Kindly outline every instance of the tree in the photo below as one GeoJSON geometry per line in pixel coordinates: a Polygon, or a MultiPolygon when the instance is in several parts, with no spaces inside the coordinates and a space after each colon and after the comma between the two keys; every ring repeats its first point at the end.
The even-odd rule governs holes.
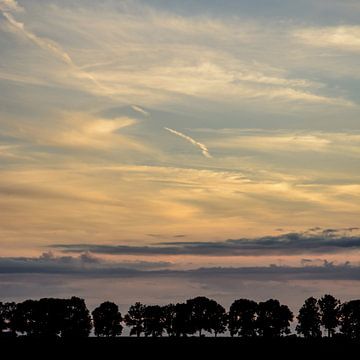
{"type": "Polygon", "coordinates": [[[152,305],[154,306],[146,306],[144,310],[144,332],[145,336],[151,336],[155,337],[162,336],[162,335],[164,331],[164,313],[162,307],[161,307],[157,305],[152,305]]]}
{"type": "Polygon", "coordinates": [[[130,336],[134,335],[135,333],[138,338],[144,331],[144,316],[145,306],[139,302],[137,302],[133,305],[129,307],[128,313],[125,316],[125,322],[127,326],[131,327],[130,334],[130,336]]]}
{"type": "Polygon", "coordinates": [[[340,301],[332,296],[327,294],[322,297],[319,301],[320,312],[321,316],[321,324],[327,332],[327,336],[330,337],[335,333],[335,330],[339,324],[340,308],[340,301]]]}
{"type": "Polygon", "coordinates": [[[36,331],[36,336],[56,337],[60,335],[62,329],[64,318],[64,313],[66,305],[67,300],[63,299],[49,298],[41,298],[35,305],[36,310],[35,314],[38,325],[36,331]]]}
{"type": "Polygon", "coordinates": [[[271,299],[264,302],[260,302],[258,305],[257,315],[258,313],[257,322],[257,328],[260,336],[267,337],[278,337],[284,334],[290,334],[290,324],[293,320],[293,314],[290,310],[286,305],[281,305],[278,300],[271,299]]]}
{"type": "Polygon", "coordinates": [[[340,332],[347,337],[353,339],[360,340],[360,300],[353,300],[348,302],[347,302],[342,305],[340,311],[340,332]]]}
{"type": "Polygon", "coordinates": [[[4,305],[1,301],[0,303],[0,333],[1,333],[5,330],[7,330],[7,323],[5,313],[5,303],[4,305]]]}
{"type": "Polygon", "coordinates": [[[174,308],[172,327],[173,325],[173,332],[176,337],[180,337],[181,336],[185,337],[189,334],[193,333],[194,331],[192,330],[191,323],[191,305],[190,305],[186,303],[177,303],[174,308]]]}
{"type": "Polygon", "coordinates": [[[13,319],[13,330],[29,336],[37,335],[37,324],[38,320],[36,315],[38,302],[33,300],[26,300],[17,304],[15,309],[13,319]]]}
{"type": "Polygon", "coordinates": [[[12,327],[12,331],[16,332],[25,333],[29,336],[44,337],[56,337],[60,335],[64,325],[64,318],[67,299],[43,298],[39,300],[27,300],[21,303],[17,304],[13,312],[12,327]]]}
{"type": "Polygon", "coordinates": [[[219,304],[214,301],[209,305],[211,305],[210,314],[211,312],[210,321],[210,327],[213,332],[216,338],[218,334],[223,333],[226,331],[228,319],[227,316],[226,311],[223,306],[219,304]]]}
{"type": "Polygon", "coordinates": [[[299,315],[297,317],[298,321],[298,325],[296,326],[296,330],[298,334],[302,334],[306,338],[312,338],[321,337],[321,328],[320,330],[321,321],[320,312],[317,300],[313,297],[306,299],[304,304],[299,311],[299,315]]]}
{"type": "Polygon", "coordinates": [[[176,309],[176,305],[172,304],[169,304],[162,307],[163,321],[163,325],[164,329],[168,335],[168,336],[172,337],[176,335],[175,330],[176,309]]]}
{"type": "Polygon", "coordinates": [[[202,336],[202,330],[210,331],[209,316],[208,307],[209,299],[205,297],[197,297],[192,299],[187,300],[186,303],[189,308],[189,333],[193,333],[198,332],[199,336],[202,336]]]}
{"type": "Polygon", "coordinates": [[[61,332],[61,336],[65,338],[75,338],[88,337],[92,328],[91,319],[89,312],[83,299],[76,297],[72,297],[71,299],[65,300],[64,307],[63,320],[61,332]]]}
{"type": "MultiPolygon", "coordinates": [[[[189,309],[190,318],[189,319],[189,333],[193,333],[198,332],[199,336],[202,336],[202,330],[212,333],[216,322],[217,311],[222,311],[218,308],[218,304],[216,301],[209,299],[205,297],[197,297],[192,299],[187,300],[186,304],[188,305],[189,309]]],[[[217,329],[217,334],[221,329],[217,329]]],[[[223,326],[218,323],[217,326],[223,326]]],[[[223,319],[219,321],[223,323],[223,319]]]]}
{"type": "Polygon", "coordinates": [[[27,300],[18,304],[13,312],[12,325],[12,330],[22,333],[26,333],[28,336],[45,337],[55,337],[60,335],[63,337],[88,337],[92,328],[90,315],[83,299],[73,297],[69,299],[43,298],[39,300],[27,300]]]}
{"type": "Polygon", "coordinates": [[[92,313],[94,328],[94,332],[96,336],[115,337],[121,335],[123,328],[121,324],[122,320],[122,317],[118,307],[115,303],[107,301],[99,305],[92,313]]]}
{"type": "Polygon", "coordinates": [[[10,302],[4,303],[0,302],[0,334],[3,332],[13,332],[14,334],[13,327],[13,320],[16,307],[16,303],[12,302],[10,302]]]}
{"type": "Polygon", "coordinates": [[[229,316],[229,327],[230,335],[232,336],[236,335],[244,337],[252,337],[256,335],[256,315],[258,304],[252,300],[244,299],[240,299],[234,301],[230,307],[229,316]]]}

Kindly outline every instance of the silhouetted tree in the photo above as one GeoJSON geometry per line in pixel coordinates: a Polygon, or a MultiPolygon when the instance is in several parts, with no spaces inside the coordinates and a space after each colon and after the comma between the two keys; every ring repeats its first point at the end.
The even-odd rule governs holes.
{"type": "Polygon", "coordinates": [[[16,307],[16,303],[12,302],[10,302],[4,303],[0,302],[0,333],[5,332],[3,331],[10,332],[14,332],[13,327],[13,320],[16,307]]]}
{"type": "MultiPolygon", "coordinates": [[[[278,300],[272,299],[259,303],[246,299],[240,299],[232,302],[228,315],[223,307],[214,300],[200,296],[181,303],[162,306],[155,305],[147,306],[138,302],[131,306],[124,319],[126,324],[130,329],[130,335],[135,335],[139,337],[143,333],[147,336],[157,337],[162,336],[165,331],[170,336],[183,337],[196,333],[201,337],[205,331],[217,335],[225,332],[228,326],[231,336],[252,337],[258,335],[267,338],[279,337],[290,333],[290,324],[293,320],[293,314],[286,305],[281,305],[278,300]]],[[[38,300],[28,300],[18,303],[0,303],[0,335],[6,332],[6,336],[19,333],[34,337],[50,337],[79,338],[89,336],[92,328],[92,321],[84,300],[76,296],[69,299],[43,298],[38,300]]],[[[342,334],[348,338],[360,340],[360,300],[353,300],[340,305],[340,301],[329,295],[325,295],[318,301],[312,297],[306,299],[297,316],[298,322],[296,329],[297,333],[302,335],[306,338],[322,336],[321,325],[326,329],[328,337],[333,336],[338,325],[342,334]]],[[[98,306],[92,313],[96,336],[114,337],[122,334],[122,317],[116,304],[106,301],[98,306]]]]}
{"type": "Polygon", "coordinates": [[[317,300],[313,297],[309,297],[311,298],[306,299],[304,304],[299,311],[299,315],[297,316],[298,322],[296,329],[297,333],[302,335],[306,338],[312,338],[321,337],[321,331],[320,326],[321,324],[320,311],[317,300]]]}
{"type": "Polygon", "coordinates": [[[169,336],[171,337],[176,335],[175,329],[176,309],[176,305],[172,304],[169,304],[162,307],[163,319],[163,325],[164,329],[168,335],[169,336]]]}
{"type": "Polygon", "coordinates": [[[187,306],[188,304],[190,317],[189,318],[189,330],[188,328],[189,333],[193,333],[198,332],[201,337],[203,330],[210,331],[209,317],[208,306],[209,299],[202,296],[187,300],[186,302],[187,306]]]}
{"type": "Polygon", "coordinates": [[[223,306],[214,301],[210,305],[210,314],[211,312],[210,321],[210,327],[213,332],[214,332],[214,336],[217,337],[217,335],[225,332],[227,328],[228,318],[226,311],[223,306]]]}
{"type": "Polygon", "coordinates": [[[193,333],[194,332],[190,325],[191,323],[191,307],[189,304],[185,303],[177,303],[174,308],[173,321],[173,331],[175,336],[178,337],[182,336],[185,337],[189,334],[193,333]]]}
{"type": "Polygon", "coordinates": [[[271,299],[264,302],[260,302],[258,305],[257,315],[258,313],[257,322],[257,327],[259,335],[265,337],[278,337],[284,334],[290,334],[290,324],[293,320],[293,314],[290,310],[286,305],[281,305],[278,300],[271,299]]]}
{"type": "Polygon", "coordinates": [[[70,299],[65,300],[65,303],[63,317],[63,323],[61,331],[61,336],[67,338],[71,338],[88,337],[92,328],[91,319],[89,312],[83,299],[77,297],[73,297],[70,299]]]}
{"type": "Polygon", "coordinates": [[[55,337],[60,335],[63,325],[64,317],[64,313],[66,305],[67,300],[63,299],[49,298],[43,298],[34,304],[36,309],[35,313],[37,325],[36,332],[37,336],[55,337]]]}
{"type": "Polygon", "coordinates": [[[5,312],[5,303],[4,305],[1,301],[0,304],[0,333],[1,333],[8,328],[7,323],[5,312]]]}
{"type": "Polygon", "coordinates": [[[145,306],[139,302],[137,302],[133,305],[129,307],[128,313],[125,316],[125,324],[131,328],[130,332],[130,336],[134,335],[135,334],[138,338],[144,331],[144,316],[145,306]]]}
{"type": "Polygon", "coordinates": [[[162,307],[161,307],[157,305],[152,305],[154,306],[146,306],[144,312],[144,332],[145,336],[151,336],[155,337],[162,336],[162,335],[164,331],[164,313],[162,307]]]}
{"type": "Polygon", "coordinates": [[[24,302],[18,303],[14,312],[13,321],[13,330],[20,333],[25,334],[29,336],[36,335],[37,333],[37,321],[38,323],[37,314],[37,308],[38,302],[33,300],[25,300],[24,302]]]}
{"type": "Polygon", "coordinates": [[[29,336],[55,337],[60,335],[64,337],[87,337],[90,333],[92,325],[88,309],[86,307],[84,300],[73,296],[71,299],[63,299],[45,298],[38,300],[27,300],[21,303],[17,304],[16,308],[13,313],[12,326],[13,330],[21,333],[25,333],[29,336]]]}
{"type": "Polygon", "coordinates": [[[340,332],[347,337],[353,339],[360,340],[360,300],[353,300],[342,304],[340,312],[340,332]]]}
{"type": "Polygon", "coordinates": [[[240,299],[234,301],[230,307],[229,314],[229,325],[228,325],[231,337],[232,336],[236,335],[244,337],[252,337],[256,335],[256,315],[258,304],[252,300],[244,299],[240,299]]]}
{"type": "Polygon", "coordinates": [[[122,320],[122,317],[118,307],[115,303],[106,301],[96,308],[92,313],[94,328],[94,332],[96,336],[115,337],[121,335],[123,328],[121,324],[122,320]]]}
{"type": "Polygon", "coordinates": [[[335,333],[335,330],[339,324],[340,308],[340,301],[331,295],[326,294],[318,301],[320,309],[321,319],[321,324],[327,332],[327,336],[330,337],[335,333]]]}
{"type": "Polygon", "coordinates": [[[192,299],[187,300],[186,304],[189,306],[190,315],[189,322],[189,333],[198,332],[199,336],[202,336],[202,330],[212,333],[213,329],[213,324],[215,324],[216,320],[215,318],[217,310],[217,302],[213,300],[209,299],[205,297],[197,297],[192,299]]]}

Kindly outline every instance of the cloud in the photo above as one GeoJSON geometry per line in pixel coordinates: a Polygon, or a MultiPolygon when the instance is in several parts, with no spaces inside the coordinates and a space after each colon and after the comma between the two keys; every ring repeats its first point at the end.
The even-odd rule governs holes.
{"type": "Polygon", "coordinates": [[[145,104],[154,104],[187,101],[189,97],[227,103],[252,101],[257,100],[272,106],[279,106],[284,101],[304,103],[324,104],[345,107],[354,105],[351,100],[327,93],[326,84],[297,76],[289,69],[288,56],[284,56],[284,60],[277,58],[276,62],[283,63],[277,67],[273,66],[274,61],[267,54],[276,53],[274,38],[281,44],[281,52],[284,48],[283,41],[287,41],[286,45],[291,48],[287,33],[288,29],[279,28],[279,24],[265,24],[238,17],[223,19],[219,17],[203,16],[181,16],[174,13],[152,8],[147,5],[130,2],[125,4],[117,4],[117,12],[108,2],[101,6],[81,7],[74,6],[70,9],[52,4],[38,8],[44,17],[55,21],[44,20],[36,25],[44,36],[40,36],[29,30],[25,22],[20,22],[9,12],[4,12],[11,27],[41,48],[49,52],[69,66],[74,79],[67,76],[52,75],[56,80],[73,87],[114,100],[131,103],[135,100],[145,104]],[[272,48],[265,55],[258,52],[258,46],[265,53],[270,43],[272,48]],[[52,40],[60,32],[64,34],[60,40],[52,40]],[[241,46],[242,52],[241,59],[237,51],[241,46]],[[76,44],[87,44],[84,48],[76,44]]]}
{"type": "Polygon", "coordinates": [[[320,136],[322,134],[300,134],[302,133],[294,134],[289,133],[287,134],[279,134],[273,133],[259,135],[253,134],[251,135],[245,134],[235,137],[228,137],[225,142],[224,139],[215,139],[211,141],[212,145],[219,148],[242,148],[253,149],[256,151],[264,151],[269,152],[288,151],[292,152],[297,151],[308,151],[315,152],[328,151],[332,144],[330,140],[320,136]]]}
{"type": "Polygon", "coordinates": [[[73,192],[65,187],[63,189],[59,189],[36,185],[17,184],[13,185],[7,184],[1,184],[0,180],[0,197],[18,199],[22,198],[25,199],[37,199],[38,201],[49,200],[56,201],[63,200],[71,202],[76,202],[92,204],[112,206],[119,207],[123,207],[124,205],[120,200],[116,200],[109,198],[98,196],[95,193],[87,194],[78,190],[73,192]]]}
{"type": "MultiPolygon", "coordinates": [[[[360,186],[332,178],[330,184],[312,178],[291,176],[274,173],[232,170],[221,167],[223,159],[215,167],[180,167],[127,164],[123,161],[130,157],[129,153],[114,147],[106,161],[99,157],[99,151],[90,152],[79,147],[65,155],[65,165],[62,146],[61,154],[47,158],[36,157],[38,162],[19,167],[3,168],[0,180],[0,219],[3,237],[4,251],[25,246],[29,249],[35,244],[56,244],[66,242],[76,244],[92,243],[97,244],[148,244],[145,234],[161,234],[169,239],[172,235],[192,233],[185,239],[204,241],[211,239],[238,239],[239,234],[250,239],[257,236],[271,234],[274,228],[282,227],[287,232],[301,231],[305,225],[312,227],[318,225],[325,227],[329,222],[335,227],[349,227],[358,222],[360,186]],[[39,167],[38,161],[47,162],[39,167]]],[[[51,151],[60,149],[52,146],[51,151]]]]}
{"type": "Polygon", "coordinates": [[[75,66],[69,54],[62,49],[59,45],[49,39],[39,37],[30,31],[26,29],[24,23],[17,21],[9,12],[2,10],[2,13],[12,27],[41,48],[45,50],[49,51],[53,54],[58,58],[67,64],[73,66],[75,66]]]}
{"type": "Polygon", "coordinates": [[[312,27],[308,28],[300,29],[294,32],[295,38],[308,45],[325,48],[326,47],[330,47],[351,51],[360,51],[360,26],[351,26],[343,25],[345,26],[316,27],[312,27]]]}
{"type": "Polygon", "coordinates": [[[52,247],[68,252],[80,252],[89,251],[100,254],[135,255],[185,255],[208,256],[224,257],[229,256],[261,256],[284,255],[315,254],[332,254],[360,250],[360,235],[350,235],[358,230],[348,229],[324,229],[319,232],[310,231],[303,233],[289,233],[276,236],[269,236],[257,238],[244,238],[236,240],[231,239],[223,241],[211,242],[164,242],[157,244],[145,246],[115,245],[65,244],[52,245],[52,247]]]}
{"type": "Polygon", "coordinates": [[[349,263],[337,264],[325,260],[319,264],[308,260],[303,266],[280,266],[276,265],[264,266],[230,267],[203,267],[186,270],[178,269],[171,269],[173,264],[166,262],[148,262],[144,261],[126,262],[109,262],[95,257],[87,252],[77,257],[69,256],[57,256],[51,253],[45,253],[38,257],[0,257],[0,274],[49,274],[90,278],[142,278],[146,279],[169,278],[178,279],[182,278],[200,281],[207,281],[204,279],[228,280],[233,279],[255,281],[280,281],[303,280],[360,280],[360,267],[349,263]]]}
{"type": "Polygon", "coordinates": [[[24,154],[22,150],[22,146],[18,145],[11,145],[7,144],[9,145],[0,145],[0,158],[3,158],[13,160],[25,160],[30,161],[34,159],[30,156],[24,154]]]}
{"type": "Polygon", "coordinates": [[[0,2],[0,11],[3,12],[20,12],[24,10],[15,0],[3,0],[1,1],[0,2]]]}
{"type": "Polygon", "coordinates": [[[163,261],[132,261],[112,262],[99,258],[88,252],[81,253],[79,256],[60,256],[56,255],[51,252],[46,252],[37,257],[0,257],[0,274],[47,274],[92,275],[101,274],[105,275],[116,274],[132,274],[137,272],[148,271],[172,267],[172,263],[163,261]]]}
{"type": "MultiPolygon", "coordinates": [[[[22,35],[43,50],[47,51],[67,65],[68,65],[72,73],[72,75],[80,79],[85,79],[94,84],[98,92],[107,94],[107,96],[111,96],[108,89],[95,78],[92,74],[81,69],[73,60],[69,53],[60,45],[56,42],[48,38],[39,36],[26,28],[25,23],[19,21],[15,19],[12,12],[26,11],[13,0],[4,0],[0,4],[0,11],[4,17],[5,17],[12,29],[22,35]]],[[[20,79],[21,77],[15,75],[15,79],[20,79]]]]}
{"type": "Polygon", "coordinates": [[[66,2],[20,1],[27,11],[23,13],[8,12],[19,25],[18,31],[1,14],[1,73],[14,75],[18,82],[1,81],[1,142],[20,144],[20,148],[0,147],[2,171],[0,183],[1,225],[5,252],[25,244],[30,249],[34,244],[61,243],[125,244],[133,240],[145,243],[144,234],[184,234],[190,231],[192,240],[223,239],[264,235],[278,227],[297,232],[305,226],[344,226],[356,223],[359,210],[359,177],[354,154],[359,157],[359,143],[351,129],[334,137],[309,130],[303,133],[290,130],[277,135],[273,133],[250,135],[244,140],[231,128],[225,138],[185,131],[191,126],[228,127],[256,126],[303,128],[347,128],[350,115],[326,107],[320,108],[284,103],[288,95],[301,97],[304,93],[334,98],[345,95],[342,81],[328,88],[324,77],[314,72],[309,64],[296,56],[305,49],[304,58],[313,50],[298,44],[295,50],[288,41],[288,23],[281,28],[274,22],[251,21],[226,14],[188,16],[151,9],[141,2],[135,10],[132,0],[125,5],[111,1],[90,5],[66,2]],[[116,95],[126,94],[127,102],[99,95],[101,89],[85,94],[91,84],[72,76],[71,66],[56,51],[65,51],[79,69],[91,73],[116,95]],[[159,130],[165,126],[183,131],[197,143],[182,144],[192,153],[176,151],[171,143],[185,141],[159,130]],[[111,108],[126,109],[129,117],[142,119],[130,124],[122,115],[108,119],[94,115],[111,108]],[[24,35],[23,30],[57,46],[55,51],[41,43],[36,45],[24,35]],[[205,156],[210,151],[215,157],[209,162],[205,156]],[[147,119],[139,109],[152,114],[147,119]],[[160,100],[159,107],[147,105],[160,100]],[[32,157],[27,160],[13,155],[32,157]],[[284,91],[292,88],[296,93],[284,91]],[[199,147],[199,140],[206,148],[199,147]]]}
{"type": "Polygon", "coordinates": [[[174,134],[183,138],[199,148],[204,156],[208,158],[212,158],[207,147],[203,144],[195,140],[189,136],[182,133],[178,131],[165,127],[164,129],[174,134]]]}
{"type": "Polygon", "coordinates": [[[108,150],[120,148],[138,152],[144,152],[148,153],[152,151],[149,146],[144,145],[141,141],[125,135],[121,134],[120,130],[134,125],[138,123],[136,119],[124,116],[111,119],[104,118],[84,112],[61,112],[58,116],[53,118],[51,122],[41,121],[21,124],[21,132],[18,124],[7,124],[7,129],[0,132],[5,135],[10,136],[18,140],[26,141],[27,144],[31,143],[34,146],[50,146],[58,148],[74,148],[88,150],[95,149],[108,150]]]}
{"type": "Polygon", "coordinates": [[[351,132],[343,131],[326,131],[298,129],[240,129],[236,128],[228,129],[203,129],[192,129],[192,131],[201,133],[206,139],[208,146],[221,152],[228,151],[251,151],[256,154],[262,153],[266,156],[270,155],[278,154],[283,157],[287,157],[293,159],[295,153],[304,152],[303,156],[307,156],[306,152],[319,156],[329,154],[336,156],[342,156],[359,158],[360,154],[360,135],[359,131],[355,130],[351,132]]]}
{"type": "Polygon", "coordinates": [[[200,268],[189,272],[190,276],[201,278],[202,277],[218,277],[218,279],[230,277],[230,278],[237,277],[244,280],[273,281],[310,280],[360,280],[360,267],[356,266],[352,266],[347,263],[336,265],[325,261],[322,266],[311,266],[295,267],[271,265],[264,267],[222,268],[200,268]]]}

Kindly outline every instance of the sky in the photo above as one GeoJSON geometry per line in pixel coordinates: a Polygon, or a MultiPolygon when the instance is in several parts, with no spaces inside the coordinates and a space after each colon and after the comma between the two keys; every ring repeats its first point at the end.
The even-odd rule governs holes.
{"type": "Polygon", "coordinates": [[[332,293],[344,300],[360,297],[360,120],[360,3],[356,0],[197,0],[100,1],[88,0],[0,0],[0,296],[3,301],[20,301],[27,298],[81,296],[92,307],[107,299],[117,302],[124,313],[135,300],[156,305],[179,301],[198,295],[210,296],[228,307],[234,299],[245,297],[260,301],[273,297],[289,304],[295,312],[306,297],[332,293]]]}

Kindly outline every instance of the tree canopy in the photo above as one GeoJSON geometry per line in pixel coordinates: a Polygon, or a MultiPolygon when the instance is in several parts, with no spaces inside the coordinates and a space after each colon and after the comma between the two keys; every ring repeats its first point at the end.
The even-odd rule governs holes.
{"type": "MultiPolygon", "coordinates": [[[[160,305],[147,305],[137,302],[130,306],[124,317],[120,313],[118,305],[108,301],[103,302],[90,313],[83,298],[73,297],[69,299],[47,298],[36,300],[29,299],[18,303],[12,302],[0,302],[0,334],[26,335],[32,337],[47,337],[80,338],[89,337],[93,328],[93,335],[101,337],[116,337],[122,335],[124,326],[128,326],[130,335],[153,337],[167,336],[174,337],[201,336],[225,334],[246,338],[254,337],[273,338],[286,336],[291,333],[290,328],[294,315],[287,305],[282,304],[276,299],[270,299],[259,303],[249,299],[236,299],[231,305],[228,312],[223,306],[214,300],[203,296],[199,296],[176,304],[160,305]]],[[[318,300],[313,297],[307,298],[298,313],[296,331],[298,335],[307,338],[322,338],[322,328],[329,338],[338,334],[349,339],[360,340],[360,300],[353,300],[343,303],[331,295],[327,294],[318,300]]]]}
{"type": "Polygon", "coordinates": [[[298,322],[296,329],[297,333],[302,335],[306,338],[312,338],[321,337],[321,331],[320,327],[321,323],[320,311],[319,307],[318,302],[314,297],[309,297],[311,298],[306,299],[304,304],[299,311],[299,315],[297,316],[298,322]]]}
{"type": "Polygon", "coordinates": [[[107,301],[104,302],[92,312],[93,323],[94,327],[94,332],[96,336],[114,337],[121,335],[123,328],[121,324],[122,320],[123,320],[121,314],[117,305],[112,302],[107,301]]]}

